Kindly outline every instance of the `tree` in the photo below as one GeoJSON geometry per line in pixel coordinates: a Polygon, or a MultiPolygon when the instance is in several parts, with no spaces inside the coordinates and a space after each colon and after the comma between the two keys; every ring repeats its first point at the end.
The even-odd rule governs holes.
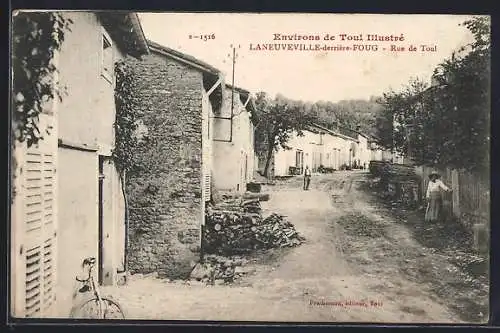
{"type": "Polygon", "coordinates": [[[254,119],[256,125],[255,138],[255,150],[261,154],[265,154],[265,162],[264,175],[268,178],[270,163],[274,151],[277,151],[280,147],[284,149],[291,149],[286,145],[294,131],[299,136],[303,135],[302,131],[307,124],[313,119],[304,112],[305,104],[301,102],[294,102],[282,96],[278,96],[272,100],[265,92],[259,92],[256,95],[255,105],[257,110],[254,119]]]}
{"type": "Polygon", "coordinates": [[[420,80],[414,80],[399,93],[391,92],[385,94],[382,103],[384,109],[377,122],[378,133],[386,147],[394,147],[396,151],[408,153],[409,144],[411,148],[411,157],[418,165],[445,166],[472,171],[486,171],[489,165],[490,63],[490,25],[488,17],[476,17],[461,24],[473,33],[474,41],[464,46],[436,68],[433,74],[434,85],[428,89],[420,80]]]}
{"type": "Polygon", "coordinates": [[[313,113],[311,114],[316,120],[319,123],[326,127],[329,127],[334,124],[345,128],[354,129],[358,129],[365,134],[374,135],[375,122],[377,116],[381,111],[381,106],[373,100],[343,100],[336,103],[319,101],[314,104],[312,109],[313,113]]]}
{"type": "Polygon", "coordinates": [[[461,49],[459,54],[453,56],[438,67],[434,76],[442,87],[443,93],[436,96],[432,104],[433,110],[440,111],[447,125],[440,128],[444,140],[440,143],[440,147],[448,147],[440,153],[440,161],[456,168],[464,168],[481,173],[489,169],[490,111],[490,77],[491,73],[490,60],[491,51],[490,36],[490,22],[488,17],[475,17],[462,23],[474,36],[473,42],[466,45],[461,49]]]}
{"type": "Polygon", "coordinates": [[[421,105],[415,102],[425,90],[427,86],[423,81],[417,78],[412,78],[409,83],[398,92],[391,90],[383,94],[383,96],[378,102],[382,107],[382,111],[378,114],[375,122],[376,126],[376,135],[379,139],[382,146],[396,152],[403,154],[408,154],[409,135],[408,128],[412,128],[417,126],[421,105]]]}
{"type": "MultiPolygon", "coordinates": [[[[62,93],[54,79],[57,68],[53,61],[55,53],[60,47],[64,39],[65,32],[70,30],[71,21],[64,18],[61,13],[51,12],[28,12],[18,11],[13,13],[12,42],[12,74],[13,72],[11,103],[11,149],[14,150],[16,142],[25,142],[29,147],[41,140],[44,132],[49,134],[49,128],[43,129],[38,128],[39,115],[43,112],[44,106],[55,97],[62,99],[62,93]]],[[[17,166],[17,161],[12,153],[11,170],[14,176],[17,166]]],[[[11,201],[16,196],[15,188],[12,184],[11,201]]]]}
{"type": "Polygon", "coordinates": [[[65,31],[70,29],[71,20],[65,19],[61,13],[53,12],[24,12],[20,11],[13,14],[13,39],[12,43],[13,53],[12,63],[13,77],[12,104],[13,108],[12,119],[12,141],[27,142],[28,148],[43,138],[43,132],[48,133],[48,129],[38,129],[38,116],[43,110],[44,104],[55,98],[62,99],[62,93],[54,79],[57,68],[53,61],[55,53],[60,47],[64,39],[65,31]]]}

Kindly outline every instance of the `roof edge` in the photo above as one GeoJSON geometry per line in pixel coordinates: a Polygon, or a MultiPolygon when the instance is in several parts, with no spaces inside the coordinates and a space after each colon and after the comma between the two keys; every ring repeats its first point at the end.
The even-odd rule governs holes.
{"type": "Polygon", "coordinates": [[[131,22],[132,23],[133,31],[137,37],[137,38],[140,42],[142,48],[142,52],[145,54],[149,54],[150,52],[146,37],[145,36],[140,20],[137,13],[130,13],[128,15],[131,22]]]}
{"type": "Polygon", "coordinates": [[[322,126],[315,123],[311,123],[310,126],[315,127],[319,129],[323,130],[331,134],[331,135],[343,138],[348,139],[352,141],[358,142],[359,141],[355,138],[348,136],[344,135],[340,133],[335,132],[327,128],[322,126]]]}
{"type": "Polygon", "coordinates": [[[236,86],[234,86],[228,83],[226,83],[226,88],[231,88],[229,89],[233,88],[240,93],[247,94],[245,95],[249,95],[251,94],[250,91],[247,90],[236,86]]]}
{"type": "Polygon", "coordinates": [[[147,44],[147,40],[145,36],[139,19],[136,13],[113,11],[98,11],[95,12],[104,28],[107,29],[111,36],[123,49],[127,54],[137,58],[150,52],[147,44]]]}
{"type": "Polygon", "coordinates": [[[202,61],[192,56],[170,48],[157,43],[150,40],[146,40],[150,50],[150,51],[159,53],[165,56],[169,57],[173,59],[181,62],[187,65],[198,69],[209,74],[218,76],[223,73],[218,69],[209,64],[202,61]]]}

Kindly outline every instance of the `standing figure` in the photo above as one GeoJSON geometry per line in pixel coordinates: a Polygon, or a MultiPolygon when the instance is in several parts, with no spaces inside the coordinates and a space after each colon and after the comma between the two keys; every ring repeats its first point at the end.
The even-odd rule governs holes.
{"type": "Polygon", "coordinates": [[[425,221],[434,222],[438,220],[441,216],[442,212],[443,199],[442,201],[442,191],[450,192],[451,190],[439,179],[440,175],[436,172],[432,172],[429,176],[430,181],[427,188],[426,195],[427,207],[425,217],[425,221]]]}
{"type": "Polygon", "coordinates": [[[307,165],[304,171],[304,183],[303,188],[304,190],[308,190],[310,184],[311,176],[311,171],[307,165]]]}

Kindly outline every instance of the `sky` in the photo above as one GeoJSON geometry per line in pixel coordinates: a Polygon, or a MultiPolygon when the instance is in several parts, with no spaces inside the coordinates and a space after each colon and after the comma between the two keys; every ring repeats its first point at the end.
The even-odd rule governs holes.
{"type": "Polygon", "coordinates": [[[447,15],[301,14],[187,13],[140,13],[139,16],[146,38],[165,46],[191,55],[210,64],[223,72],[228,83],[232,82],[232,44],[236,49],[234,84],[253,93],[264,91],[272,95],[279,93],[291,99],[314,102],[322,100],[335,102],[347,99],[367,99],[371,96],[379,96],[389,89],[398,90],[412,78],[420,78],[428,82],[435,67],[456,50],[472,40],[472,36],[466,28],[458,25],[470,17],[461,15],[447,15]],[[317,44],[321,47],[351,47],[348,51],[321,50],[317,51],[298,51],[294,48],[301,48],[300,43],[312,48],[317,44]],[[367,41],[368,35],[404,37],[404,41],[367,41]],[[352,50],[356,45],[377,45],[377,51],[352,50]],[[262,50],[262,44],[279,44],[287,50],[262,50]],[[321,40],[283,40],[284,36],[295,38],[318,38],[321,40]],[[421,45],[429,45],[433,51],[421,51],[421,45]],[[363,41],[346,39],[361,36],[363,41]],[[411,45],[416,47],[416,51],[408,51],[411,45]],[[206,40],[192,36],[206,36],[206,40]],[[399,50],[391,50],[391,44],[399,50]]]}

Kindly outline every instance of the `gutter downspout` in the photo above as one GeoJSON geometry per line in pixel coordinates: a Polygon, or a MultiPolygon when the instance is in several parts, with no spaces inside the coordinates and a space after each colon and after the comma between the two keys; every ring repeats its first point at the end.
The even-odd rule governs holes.
{"type": "Polygon", "coordinates": [[[231,106],[231,111],[230,130],[230,137],[229,142],[232,142],[233,130],[233,125],[234,105],[234,91],[235,71],[235,48],[233,48],[233,58],[232,75],[232,79],[231,106]]]}
{"type": "Polygon", "coordinates": [[[124,201],[124,208],[125,212],[124,216],[125,228],[124,252],[124,256],[123,271],[119,271],[116,273],[125,273],[125,284],[126,282],[126,274],[128,271],[128,260],[129,228],[130,223],[129,218],[129,207],[128,200],[126,192],[126,174],[123,170],[120,175],[122,194],[124,201]]]}

